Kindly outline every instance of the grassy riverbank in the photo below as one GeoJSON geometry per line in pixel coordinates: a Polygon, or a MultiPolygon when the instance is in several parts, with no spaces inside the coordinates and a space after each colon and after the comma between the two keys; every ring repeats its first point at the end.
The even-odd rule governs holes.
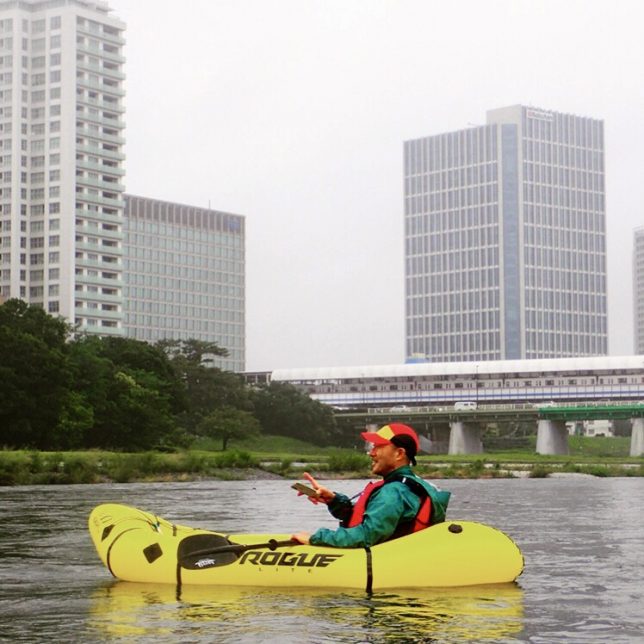
{"type": "MultiPolygon", "coordinates": [[[[325,478],[369,478],[369,458],[361,451],[321,448],[299,441],[278,437],[264,437],[250,445],[242,445],[225,452],[218,451],[219,445],[204,441],[193,449],[174,453],[153,452],[127,453],[98,451],[76,452],[60,452],[0,451],[0,485],[69,484],[150,481],[168,481],[205,479],[298,478],[305,469],[325,478]]],[[[570,455],[562,456],[535,455],[533,446],[524,450],[500,451],[474,455],[423,455],[418,458],[417,473],[430,478],[546,477],[554,473],[575,473],[599,476],[644,476],[644,457],[628,457],[630,438],[596,438],[570,437],[570,455]]]]}

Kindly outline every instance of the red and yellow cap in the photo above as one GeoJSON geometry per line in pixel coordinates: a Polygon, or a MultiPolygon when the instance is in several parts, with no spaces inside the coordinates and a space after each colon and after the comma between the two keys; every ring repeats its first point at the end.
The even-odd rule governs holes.
{"type": "Polygon", "coordinates": [[[371,443],[376,446],[383,445],[389,443],[405,448],[408,456],[414,465],[415,463],[415,456],[420,448],[418,437],[415,431],[409,426],[399,423],[391,423],[382,427],[376,432],[362,432],[361,437],[366,441],[371,443]]]}

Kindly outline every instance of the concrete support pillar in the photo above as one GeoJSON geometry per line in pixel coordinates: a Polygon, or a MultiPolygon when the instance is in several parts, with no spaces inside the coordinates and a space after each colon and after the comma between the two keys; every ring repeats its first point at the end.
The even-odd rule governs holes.
{"type": "Polygon", "coordinates": [[[630,450],[630,456],[634,457],[644,455],[644,418],[636,418],[632,420],[632,430],[630,450]]]}
{"type": "Polygon", "coordinates": [[[538,426],[536,448],[536,453],[547,455],[569,455],[568,436],[565,421],[554,420],[538,419],[538,426]]]}
{"type": "Polygon", "coordinates": [[[432,441],[430,437],[422,435],[423,434],[418,434],[420,450],[419,451],[429,454],[432,453],[432,441]]]}
{"type": "Polygon", "coordinates": [[[480,427],[478,424],[468,423],[460,421],[450,422],[449,454],[478,454],[483,452],[480,427]]]}

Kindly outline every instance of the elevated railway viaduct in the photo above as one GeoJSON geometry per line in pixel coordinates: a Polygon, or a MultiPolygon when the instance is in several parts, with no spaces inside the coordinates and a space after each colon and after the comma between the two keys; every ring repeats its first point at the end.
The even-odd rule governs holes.
{"type": "Polygon", "coordinates": [[[375,424],[395,418],[409,423],[446,422],[450,425],[449,453],[475,452],[480,449],[480,426],[482,422],[514,416],[524,421],[533,420],[537,426],[537,452],[547,454],[567,453],[566,420],[628,418],[632,419],[631,456],[644,455],[644,423],[639,404],[644,398],[644,356],[601,357],[447,363],[432,363],[303,369],[280,369],[269,372],[245,374],[247,382],[273,381],[288,382],[321,402],[332,406],[337,414],[358,414],[363,416],[365,424],[375,424]],[[469,409],[457,409],[466,402],[469,409]]]}

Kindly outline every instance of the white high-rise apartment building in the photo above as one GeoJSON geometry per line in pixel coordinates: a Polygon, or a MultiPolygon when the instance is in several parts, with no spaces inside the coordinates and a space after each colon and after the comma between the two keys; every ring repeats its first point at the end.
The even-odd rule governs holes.
{"type": "Polygon", "coordinates": [[[633,299],[634,321],[634,353],[639,355],[644,354],[644,227],[635,229],[634,234],[633,257],[632,256],[633,268],[633,299]]]}
{"type": "Polygon", "coordinates": [[[406,296],[406,357],[437,361],[467,361],[605,355],[607,351],[607,318],[605,217],[604,148],[603,121],[518,105],[489,111],[485,125],[408,141],[404,143],[406,296]]]}
{"type": "Polygon", "coordinates": [[[18,297],[78,324],[81,330],[108,335],[122,335],[123,264],[122,260],[123,184],[123,80],[123,23],[111,16],[107,3],[81,0],[0,0],[0,295],[5,298],[18,297]]]}

